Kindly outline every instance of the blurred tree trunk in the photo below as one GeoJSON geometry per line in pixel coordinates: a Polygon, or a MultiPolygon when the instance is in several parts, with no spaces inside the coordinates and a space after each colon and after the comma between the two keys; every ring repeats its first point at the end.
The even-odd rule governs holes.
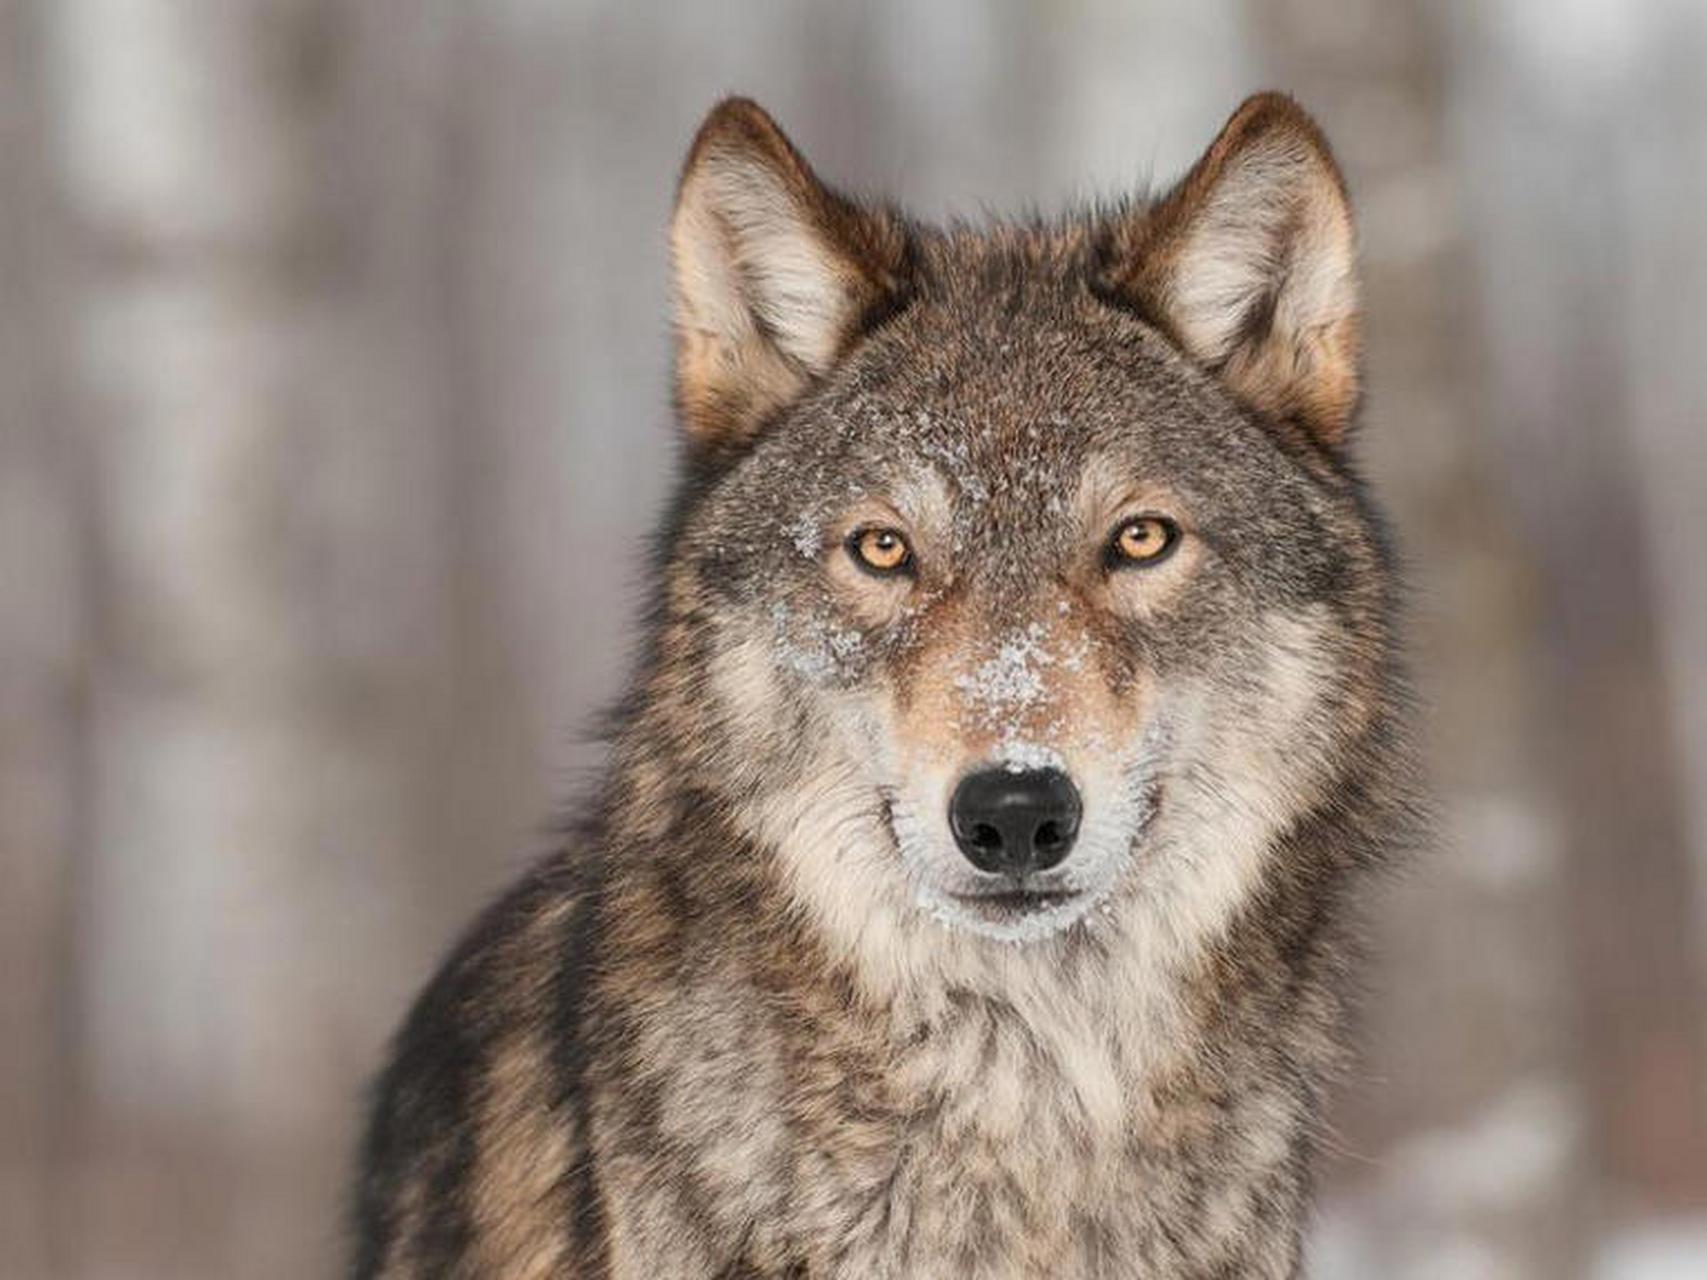
{"type": "Polygon", "coordinates": [[[460,643],[447,407],[455,398],[442,348],[443,183],[444,6],[345,6],[326,0],[61,0],[35,9],[45,35],[52,156],[78,263],[66,296],[72,459],[85,458],[89,529],[88,699],[77,783],[82,839],[76,851],[75,1061],[52,1082],[86,1120],[70,1151],[78,1170],[62,1245],[75,1271],[135,1275],[301,1274],[330,1268],[338,1194],[356,1102],[349,1083],[374,1063],[385,1027],[372,1010],[395,1007],[438,941],[416,925],[458,833],[452,724],[460,643]]]}
{"type": "Polygon", "coordinates": [[[64,1261],[54,1253],[55,1223],[64,1221],[63,1156],[72,1124],[74,1095],[65,1087],[77,1064],[74,891],[83,863],[81,768],[88,692],[83,560],[86,542],[79,443],[61,429],[62,265],[45,156],[48,125],[41,72],[42,33],[39,13],[22,3],[0,3],[0,1135],[0,1266],[21,1275],[53,1275],[64,1261]]]}
{"type": "Polygon", "coordinates": [[[1596,1227],[1617,1228],[1633,1215],[1707,1205],[1707,994],[1700,965],[1701,888],[1691,851],[1682,767],[1693,702],[1674,680],[1700,664],[1678,646],[1697,621],[1687,610],[1702,600],[1697,530],[1679,523],[1677,476],[1690,475],[1696,503],[1707,450],[1698,399],[1691,429],[1681,426],[1678,393],[1701,385],[1699,355],[1676,336],[1698,328],[1699,298],[1685,282],[1703,278],[1699,174],[1707,139],[1700,112],[1701,16],[1667,3],[1630,3],[1615,17],[1585,13],[1539,37],[1505,14],[1467,7],[1452,29],[1458,67],[1456,117],[1477,241],[1478,301],[1486,317],[1487,420],[1497,427],[1506,500],[1536,569],[1535,679],[1547,692],[1530,710],[1537,760],[1548,771],[1562,852],[1575,1028],[1589,1126],[1586,1155],[1602,1175],[1596,1227]]]}

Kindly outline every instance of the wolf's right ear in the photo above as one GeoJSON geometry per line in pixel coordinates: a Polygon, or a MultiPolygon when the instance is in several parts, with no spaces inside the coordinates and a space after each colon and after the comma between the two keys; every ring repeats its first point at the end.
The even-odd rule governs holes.
{"type": "Polygon", "coordinates": [[[729,98],[714,108],[700,129],[684,166],[671,227],[676,333],[676,399],[682,422],[694,439],[717,446],[739,444],[832,364],[873,320],[898,305],[905,293],[908,247],[905,227],[892,212],[862,208],[824,186],[772,119],[749,99],[729,98]]]}

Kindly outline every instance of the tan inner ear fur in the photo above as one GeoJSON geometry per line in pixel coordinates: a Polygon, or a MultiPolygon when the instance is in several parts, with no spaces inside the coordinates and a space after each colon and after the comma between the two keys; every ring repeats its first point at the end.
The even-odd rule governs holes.
{"type": "Polygon", "coordinates": [[[1169,194],[1122,229],[1116,238],[1114,284],[1167,327],[1186,351],[1219,375],[1238,396],[1265,414],[1298,421],[1325,443],[1339,442],[1357,401],[1359,377],[1359,309],[1354,226],[1342,178],[1318,126],[1292,99],[1273,93],[1254,96],[1240,107],[1199,162],[1169,194]]]}
{"type": "Polygon", "coordinates": [[[739,442],[835,362],[873,308],[901,291],[907,241],[899,220],[884,210],[864,210],[824,186],[770,117],[750,101],[730,98],[714,109],[702,125],[684,167],[670,234],[677,338],[676,388],[679,411],[689,434],[715,444],[739,442]]]}

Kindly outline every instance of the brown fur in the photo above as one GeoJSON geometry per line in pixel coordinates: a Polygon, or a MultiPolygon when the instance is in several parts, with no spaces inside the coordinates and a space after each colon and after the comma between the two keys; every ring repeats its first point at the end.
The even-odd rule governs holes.
{"type": "Polygon", "coordinates": [[[1321,1098],[1342,1056],[1348,898],[1406,831],[1411,809],[1390,555],[1345,447],[1355,392],[1355,280],[1343,186],[1315,127],[1290,101],[1267,94],[1243,106],[1197,168],[1161,200],[1039,224],[932,230],[830,193],[758,107],[737,100],[714,110],[690,152],[672,234],[678,287],[677,391],[689,452],[682,492],[666,526],[648,652],[616,732],[610,776],[575,836],[482,919],[415,1006],[380,1084],[363,1162],[355,1274],[629,1277],[1285,1277],[1297,1274],[1321,1098]],[[957,854],[944,817],[948,789],[969,770],[1059,767],[1084,795],[1084,825],[1067,860],[1027,881],[1010,915],[964,893],[989,879],[957,854]],[[1110,530],[1138,513],[1163,513],[1181,532],[1173,555],[1141,569],[1109,560],[1110,530]],[[876,578],[851,559],[850,537],[874,525],[905,533],[911,573],[876,578]]]}

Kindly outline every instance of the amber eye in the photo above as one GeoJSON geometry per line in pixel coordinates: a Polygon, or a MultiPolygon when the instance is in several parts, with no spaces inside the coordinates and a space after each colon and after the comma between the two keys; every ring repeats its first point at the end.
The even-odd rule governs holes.
{"type": "Polygon", "coordinates": [[[895,529],[877,527],[854,530],[847,542],[849,550],[861,568],[876,575],[887,576],[909,572],[912,566],[912,554],[906,539],[895,529]]]}
{"type": "Polygon", "coordinates": [[[1110,567],[1148,566],[1159,562],[1172,552],[1179,540],[1179,529],[1173,522],[1163,517],[1146,515],[1131,518],[1118,527],[1109,546],[1108,559],[1110,567]]]}

